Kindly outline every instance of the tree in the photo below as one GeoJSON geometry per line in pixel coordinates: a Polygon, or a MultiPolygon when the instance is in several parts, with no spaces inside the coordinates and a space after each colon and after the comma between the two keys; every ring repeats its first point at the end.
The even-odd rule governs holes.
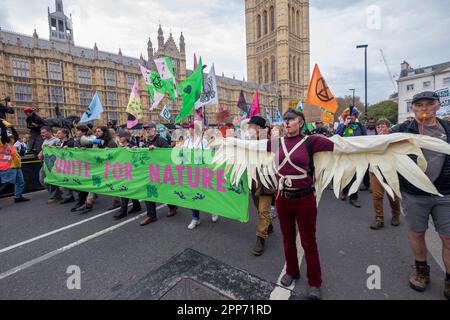
{"type": "MultiPolygon", "coordinates": [[[[335,121],[338,122],[340,117],[345,109],[350,107],[353,103],[353,96],[349,95],[350,96],[338,97],[336,99],[337,101],[339,106],[335,114],[335,121]]],[[[355,96],[355,105],[358,110],[359,110],[362,114],[364,109],[364,105],[361,101],[361,99],[359,96],[355,96]]]]}
{"type": "MultiPolygon", "coordinates": [[[[385,118],[389,120],[392,124],[397,124],[398,120],[398,104],[395,102],[388,100],[387,101],[383,101],[378,103],[374,105],[369,106],[368,110],[368,114],[369,118],[373,118],[377,121],[383,118],[385,118]]],[[[365,122],[364,115],[360,118],[360,122],[365,122]]]]}

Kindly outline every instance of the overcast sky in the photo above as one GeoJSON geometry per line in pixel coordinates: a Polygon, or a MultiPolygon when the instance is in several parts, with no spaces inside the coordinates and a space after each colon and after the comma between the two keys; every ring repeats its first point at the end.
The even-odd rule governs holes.
{"type": "MultiPolygon", "coordinates": [[[[311,70],[317,62],[336,97],[350,94],[349,88],[356,88],[358,95],[364,96],[364,51],[355,49],[358,44],[369,44],[369,103],[375,103],[384,100],[395,91],[379,50],[383,49],[394,77],[398,76],[401,62],[406,59],[413,67],[425,66],[450,61],[450,0],[416,0],[311,0],[310,18],[311,22],[311,70]]],[[[157,29],[160,22],[167,38],[171,30],[178,45],[180,32],[184,33],[187,48],[188,68],[192,69],[194,52],[202,56],[206,64],[215,63],[216,73],[240,79],[246,76],[245,20],[244,0],[137,0],[133,1],[121,0],[64,0],[64,10],[73,15],[75,44],[92,48],[96,41],[100,50],[117,53],[120,47],[125,55],[139,58],[141,51],[146,59],[146,52],[148,36],[157,47],[157,29]]],[[[4,29],[31,35],[35,27],[41,38],[48,38],[47,5],[51,12],[55,11],[53,0],[0,0],[0,26],[4,29]]]]}

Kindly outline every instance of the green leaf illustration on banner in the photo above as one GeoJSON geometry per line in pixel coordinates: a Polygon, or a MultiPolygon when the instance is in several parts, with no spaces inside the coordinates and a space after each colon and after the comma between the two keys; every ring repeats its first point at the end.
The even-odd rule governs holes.
{"type": "Polygon", "coordinates": [[[205,195],[198,193],[195,195],[196,196],[192,198],[193,201],[202,200],[203,200],[207,197],[205,195]]]}
{"type": "Polygon", "coordinates": [[[147,196],[150,198],[157,198],[158,196],[158,190],[156,186],[152,185],[147,185],[147,196]]]}
{"type": "Polygon", "coordinates": [[[49,156],[50,155],[46,156],[44,154],[44,162],[48,170],[49,171],[51,172],[54,166],[56,159],[57,159],[56,156],[53,155],[49,156]]]}
{"type": "Polygon", "coordinates": [[[101,187],[102,180],[100,176],[93,176],[92,178],[92,182],[94,187],[101,187]]]}
{"type": "Polygon", "coordinates": [[[51,147],[44,147],[44,169],[46,174],[45,183],[77,191],[91,192],[101,195],[118,197],[169,204],[208,213],[243,222],[248,222],[249,192],[246,174],[237,188],[230,186],[230,176],[225,173],[225,165],[219,168],[199,160],[212,159],[214,151],[210,150],[183,153],[181,149],[133,149],[120,148],[114,149],[73,149],[69,150],[51,147]]]}

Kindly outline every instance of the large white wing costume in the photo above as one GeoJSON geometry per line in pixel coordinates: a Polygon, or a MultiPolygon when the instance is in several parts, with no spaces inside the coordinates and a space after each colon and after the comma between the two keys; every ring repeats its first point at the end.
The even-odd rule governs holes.
{"type": "MultiPolygon", "coordinates": [[[[349,192],[351,194],[357,191],[363,179],[369,165],[390,196],[394,198],[394,194],[401,198],[400,186],[398,176],[400,174],[413,185],[428,193],[441,196],[433,184],[425,174],[427,163],[421,149],[425,149],[445,154],[450,155],[450,144],[438,139],[422,135],[398,133],[387,135],[343,138],[338,135],[328,139],[334,143],[334,152],[320,152],[314,154],[315,174],[315,186],[317,194],[317,202],[319,202],[326,187],[333,181],[333,189],[337,198],[340,193],[351,181],[356,173],[356,180],[352,185],[349,192]],[[417,164],[407,155],[416,155],[418,160],[417,164]]],[[[231,173],[231,181],[234,185],[238,183],[246,171],[250,189],[253,180],[257,182],[257,175],[265,187],[277,185],[277,168],[274,152],[267,152],[267,140],[253,141],[246,141],[229,138],[216,141],[215,145],[220,145],[212,162],[218,166],[226,164],[226,173],[231,173]]]]}

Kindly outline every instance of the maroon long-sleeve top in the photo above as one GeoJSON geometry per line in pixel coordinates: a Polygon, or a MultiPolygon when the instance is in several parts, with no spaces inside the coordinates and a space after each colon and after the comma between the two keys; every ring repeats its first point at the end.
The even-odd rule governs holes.
{"type": "MultiPolygon", "coordinates": [[[[310,158],[308,152],[306,143],[303,143],[290,157],[292,162],[297,166],[303,169],[310,174],[310,158]]],[[[323,136],[318,135],[314,135],[309,137],[311,140],[313,153],[330,151],[331,153],[334,149],[334,143],[323,136]]],[[[273,139],[268,141],[267,151],[275,153],[275,160],[278,165],[282,163],[286,157],[279,139],[273,139]],[[272,150],[276,148],[279,150],[272,150]]],[[[314,182],[312,178],[309,174],[305,179],[292,179],[293,184],[291,188],[296,189],[304,189],[311,188],[314,182]]],[[[294,137],[285,137],[286,150],[289,152],[301,141],[306,137],[302,135],[294,137]]],[[[283,176],[295,175],[299,175],[303,174],[300,172],[289,163],[287,163],[280,169],[279,174],[283,176]]],[[[279,175],[277,179],[281,179],[279,175]]]]}

